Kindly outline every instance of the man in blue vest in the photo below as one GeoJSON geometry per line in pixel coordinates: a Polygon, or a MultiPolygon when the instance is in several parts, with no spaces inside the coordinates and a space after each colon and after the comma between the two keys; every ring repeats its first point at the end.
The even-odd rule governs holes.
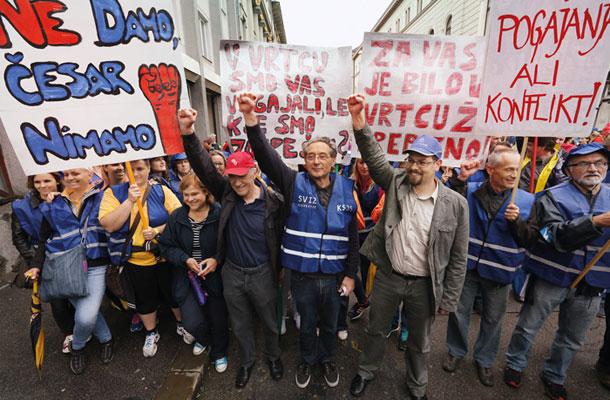
{"type": "Polygon", "coordinates": [[[353,192],[353,181],[343,176],[330,173],[336,162],[337,146],[329,137],[315,137],[302,145],[306,172],[297,173],[283,162],[261,131],[254,109],[257,96],[251,93],[243,93],[238,98],[240,109],[244,116],[249,143],[259,163],[261,169],[277,186],[285,199],[286,224],[282,242],[281,262],[283,267],[291,270],[291,288],[301,320],[300,331],[300,344],[302,363],[296,368],[295,379],[298,388],[306,388],[311,381],[312,367],[316,361],[320,362],[325,380],[329,387],[336,387],[339,381],[339,373],[332,360],[336,340],[338,313],[342,296],[349,296],[354,287],[354,279],[359,263],[359,245],[356,213],[357,207],[353,192]],[[319,341],[316,334],[316,326],[319,326],[319,341]]]}
{"type": "MultiPolygon", "coordinates": [[[[516,219],[512,212],[517,208],[517,214],[527,221],[535,196],[522,190],[518,189],[514,205],[510,205],[512,189],[515,185],[519,168],[519,153],[511,148],[501,148],[491,153],[487,161],[486,169],[490,177],[484,182],[471,183],[467,185],[465,194],[469,205],[470,228],[466,277],[457,310],[449,315],[446,341],[449,353],[442,367],[448,372],[454,372],[460,360],[467,354],[469,330],[474,300],[480,289],[482,297],[482,312],[479,332],[474,348],[474,359],[480,381],[487,386],[493,386],[493,377],[491,369],[498,352],[503,320],[507,305],[511,282],[525,255],[524,251],[513,237],[505,215],[512,219],[516,219]]],[[[478,169],[461,168],[461,176],[466,177],[478,169]]]]}
{"type": "Polygon", "coordinates": [[[601,183],[607,172],[610,153],[597,142],[574,148],[569,154],[562,168],[572,180],[546,190],[535,202],[535,215],[537,224],[522,232],[522,240],[534,243],[523,266],[532,276],[520,315],[505,356],[507,364],[504,373],[504,380],[507,385],[518,388],[537,332],[550,313],[559,306],[558,329],[551,347],[550,356],[545,362],[541,376],[547,395],[553,399],[565,399],[567,394],[563,385],[567,375],[567,370],[573,358],[584,343],[590,327],[598,311],[601,299],[600,294],[605,288],[610,288],[610,253],[605,253],[573,291],[569,287],[602,246],[610,239],[610,187],[601,183]]]}

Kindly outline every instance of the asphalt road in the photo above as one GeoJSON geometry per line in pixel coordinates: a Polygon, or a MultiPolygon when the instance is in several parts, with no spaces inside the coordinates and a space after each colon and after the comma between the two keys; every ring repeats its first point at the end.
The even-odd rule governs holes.
{"type": "MultiPolygon", "coordinates": [[[[29,338],[29,291],[12,288],[0,289],[0,313],[2,320],[0,327],[0,399],[152,399],[159,389],[182,342],[175,332],[175,324],[168,310],[162,310],[160,326],[161,339],[157,355],[149,360],[142,357],[141,350],[144,339],[144,333],[132,333],[128,331],[129,315],[117,311],[104,304],[103,311],[118,342],[115,360],[108,366],[99,365],[99,345],[94,341],[86,347],[90,365],[82,376],[73,376],[68,367],[69,357],[60,352],[63,338],[52,320],[49,306],[44,306],[44,321],[46,354],[40,380],[34,365],[29,338]]],[[[299,362],[298,332],[290,319],[287,334],[281,338],[285,371],[284,378],[279,382],[271,381],[262,351],[262,335],[260,326],[256,326],[259,355],[253,376],[247,387],[241,390],[234,389],[234,381],[239,362],[237,342],[232,338],[230,345],[229,368],[224,374],[217,374],[212,366],[205,373],[200,387],[193,397],[197,399],[233,400],[242,399],[349,399],[349,383],[356,372],[361,340],[368,317],[368,310],[362,318],[350,324],[348,341],[337,342],[336,363],[340,372],[340,384],[335,388],[326,388],[320,369],[315,369],[312,382],[307,389],[298,389],[294,382],[294,371],[299,362]]],[[[429,369],[428,395],[430,399],[508,399],[512,400],[545,398],[539,374],[555,333],[557,317],[556,312],[545,322],[536,339],[521,390],[511,389],[502,383],[503,356],[518,316],[519,304],[511,301],[504,325],[499,355],[493,368],[496,385],[488,389],[478,381],[471,354],[464,359],[456,373],[449,374],[442,370],[441,365],[446,355],[445,336],[447,317],[438,317],[434,324],[429,369]]],[[[569,370],[566,385],[570,399],[610,399],[610,392],[599,385],[594,368],[605,329],[605,320],[597,317],[588,336],[586,345],[574,360],[569,370]]],[[[380,372],[374,381],[370,383],[363,399],[406,399],[404,354],[397,350],[397,336],[395,332],[387,341],[385,358],[380,372]]],[[[479,317],[475,315],[472,322],[471,341],[475,340],[479,317]]]]}

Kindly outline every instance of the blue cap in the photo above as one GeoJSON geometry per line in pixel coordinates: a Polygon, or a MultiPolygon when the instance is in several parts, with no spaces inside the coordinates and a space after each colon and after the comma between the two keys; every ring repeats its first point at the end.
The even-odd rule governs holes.
{"type": "Polygon", "coordinates": [[[433,137],[422,135],[417,138],[410,146],[405,152],[416,152],[423,155],[428,156],[434,156],[441,160],[442,156],[442,147],[439,141],[433,137]]]}
{"type": "Polygon", "coordinates": [[[584,155],[591,154],[596,152],[600,152],[605,156],[608,161],[610,161],[610,152],[603,146],[599,143],[590,143],[572,149],[566,158],[564,163],[562,167],[562,171],[566,174],[566,169],[572,158],[579,155],[584,155]]]}
{"type": "Polygon", "coordinates": [[[185,153],[183,152],[184,153],[179,153],[172,155],[171,161],[174,162],[174,161],[187,159],[187,157],[185,153]]]}

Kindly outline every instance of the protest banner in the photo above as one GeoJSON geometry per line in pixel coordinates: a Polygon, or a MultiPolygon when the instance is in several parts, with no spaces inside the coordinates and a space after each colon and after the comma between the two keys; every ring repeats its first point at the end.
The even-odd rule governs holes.
{"type": "Polygon", "coordinates": [[[358,91],[366,95],[367,103],[364,116],[390,161],[399,161],[405,159],[403,153],[420,134],[438,137],[444,149],[443,165],[457,166],[465,159],[485,159],[488,141],[487,137],[476,137],[474,128],[478,106],[484,54],[484,37],[443,36],[377,33],[365,33],[364,38],[358,91]]]}
{"type": "Polygon", "coordinates": [[[610,21],[610,3],[597,0],[546,0],[517,2],[508,0],[493,0],[488,19],[488,36],[487,53],[477,126],[479,134],[491,135],[587,137],[591,132],[596,113],[610,64],[610,46],[607,39],[610,21]]]}
{"type": "Polygon", "coordinates": [[[314,136],[328,136],[336,140],[338,148],[337,162],[341,162],[348,154],[350,122],[346,99],[351,93],[351,51],[350,47],[324,48],[241,41],[221,41],[220,48],[222,92],[222,111],[223,125],[235,151],[249,151],[244,122],[236,98],[242,92],[252,92],[258,96],[255,109],[261,128],[272,145],[286,162],[295,164],[304,163],[300,144],[314,136]]]}
{"type": "Polygon", "coordinates": [[[32,174],[154,157],[183,151],[177,120],[177,108],[189,106],[170,0],[138,1],[98,0],[51,0],[39,1],[15,0],[13,5],[6,1],[0,1],[0,48],[4,50],[0,60],[0,67],[3,83],[0,87],[0,116],[10,141],[26,174],[32,174]]]}

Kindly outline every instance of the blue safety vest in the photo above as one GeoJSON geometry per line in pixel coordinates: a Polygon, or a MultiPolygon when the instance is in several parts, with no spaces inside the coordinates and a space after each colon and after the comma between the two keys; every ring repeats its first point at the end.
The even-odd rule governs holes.
{"type": "Polygon", "coordinates": [[[302,172],[297,175],[295,182],[291,211],[286,221],[282,244],[282,265],[286,268],[305,273],[313,273],[320,272],[330,274],[335,274],[343,271],[347,257],[349,245],[349,226],[357,211],[357,206],[353,194],[353,180],[340,175],[331,174],[330,179],[335,181],[327,211],[319,202],[315,185],[306,173],[302,172]]]}
{"type": "Polygon", "coordinates": [[[362,188],[357,188],[357,193],[365,223],[365,227],[359,230],[359,234],[367,234],[374,229],[375,224],[373,221],[371,216],[372,212],[378,203],[380,196],[380,188],[376,183],[370,191],[365,193],[362,192],[362,188]]]}
{"type": "Polygon", "coordinates": [[[39,207],[32,207],[31,201],[33,194],[30,193],[26,198],[12,202],[12,208],[23,229],[30,237],[32,246],[36,246],[40,241],[40,228],[42,221],[42,214],[40,211],[39,207]]]}
{"type": "MultiPolygon", "coordinates": [[[[157,227],[166,223],[169,215],[165,206],[165,194],[161,184],[152,185],[146,203],[149,221],[149,226],[153,227],[157,227]]],[[[125,254],[125,258],[120,259],[125,240],[129,231],[131,218],[128,218],[122,227],[117,231],[109,233],[108,242],[108,247],[111,260],[113,264],[119,264],[129,259],[131,252],[132,241],[128,244],[125,254]]],[[[122,204],[128,197],[129,182],[113,186],[106,190],[111,190],[118,201],[122,204]]]]}
{"type": "MultiPolygon", "coordinates": [[[[605,228],[602,235],[589,243],[582,248],[571,252],[558,252],[549,244],[541,240],[538,241],[528,254],[528,258],[524,264],[524,268],[529,272],[549,282],[562,287],[568,287],[610,238],[610,229],[605,228]]],[[[602,184],[592,210],[586,198],[572,182],[567,182],[548,189],[563,216],[566,222],[587,215],[598,215],[610,210],[610,188],[602,184]]],[[[606,252],[584,278],[588,285],[599,288],[610,288],[610,253],[606,252]]],[[[541,231],[544,237],[545,227],[541,231]]]]}
{"type": "Polygon", "coordinates": [[[50,225],[53,233],[44,245],[49,253],[60,253],[78,247],[86,228],[85,244],[86,250],[86,257],[90,260],[108,258],[108,249],[106,232],[100,224],[98,219],[99,209],[103,193],[101,189],[104,182],[100,182],[89,189],[83,196],[78,214],[75,214],[76,208],[69,198],[57,195],[51,203],[46,202],[39,205],[41,212],[50,225]]]}
{"type": "MultiPolygon", "coordinates": [[[[520,268],[525,256],[524,249],[519,248],[511,233],[509,225],[504,216],[506,209],[510,202],[510,195],[506,200],[493,219],[490,221],[487,213],[474,192],[482,186],[484,182],[468,183],[467,196],[469,211],[470,228],[467,265],[468,270],[476,269],[480,277],[506,285],[512,281],[518,268],[520,268]]],[[[519,189],[514,202],[519,208],[520,215],[525,221],[529,216],[535,196],[519,189]]]]}

